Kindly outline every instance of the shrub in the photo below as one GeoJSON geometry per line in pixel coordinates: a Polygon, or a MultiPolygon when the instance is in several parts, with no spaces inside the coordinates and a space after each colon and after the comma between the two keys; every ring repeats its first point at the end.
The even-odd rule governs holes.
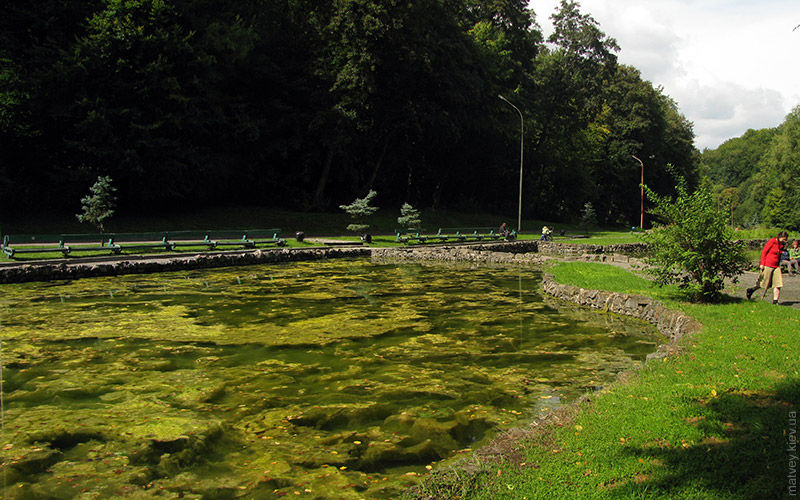
{"type": "Polygon", "coordinates": [[[656,206],[649,212],[660,220],[660,224],[643,236],[649,246],[650,256],[648,260],[649,272],[659,284],[675,283],[688,292],[693,300],[705,302],[719,301],[726,277],[736,279],[748,265],[743,244],[733,242],[735,231],[727,224],[728,208],[718,206],[709,190],[702,187],[690,194],[683,177],[673,174],[677,181],[677,195],[674,200],[670,197],[658,195],[645,186],[647,197],[656,206]]]}

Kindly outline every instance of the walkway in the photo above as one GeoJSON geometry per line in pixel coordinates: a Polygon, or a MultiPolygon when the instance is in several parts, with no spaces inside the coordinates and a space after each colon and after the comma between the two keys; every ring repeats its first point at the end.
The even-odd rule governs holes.
{"type": "MultiPolygon", "coordinates": [[[[790,275],[787,273],[783,273],[783,277],[784,285],[781,292],[780,305],[789,306],[800,309],[800,274],[790,275]]],[[[756,283],[759,273],[750,271],[746,271],[739,278],[738,283],[729,282],[725,289],[725,293],[742,299],[746,299],[746,288],[753,286],[756,283]]],[[[625,255],[616,254],[613,259],[605,261],[605,263],[617,266],[623,268],[643,277],[648,278],[642,271],[644,265],[641,261],[632,258],[628,259],[625,255]]],[[[768,290],[764,296],[764,289],[760,289],[751,298],[752,301],[761,300],[772,302],[772,289],[768,290]]]]}

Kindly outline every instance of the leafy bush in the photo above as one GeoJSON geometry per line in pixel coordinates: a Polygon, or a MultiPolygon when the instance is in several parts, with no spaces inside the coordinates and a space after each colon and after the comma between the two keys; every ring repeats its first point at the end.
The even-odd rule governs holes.
{"type": "Polygon", "coordinates": [[[677,196],[674,200],[670,197],[658,195],[645,186],[648,199],[656,205],[650,212],[662,223],[644,235],[644,239],[649,245],[650,256],[647,263],[651,266],[648,271],[659,284],[675,283],[688,292],[693,300],[705,302],[719,301],[726,277],[736,279],[745,269],[748,264],[742,243],[734,243],[735,233],[728,223],[728,208],[718,206],[709,190],[702,187],[691,193],[687,190],[686,179],[675,174],[677,182],[677,196]]]}

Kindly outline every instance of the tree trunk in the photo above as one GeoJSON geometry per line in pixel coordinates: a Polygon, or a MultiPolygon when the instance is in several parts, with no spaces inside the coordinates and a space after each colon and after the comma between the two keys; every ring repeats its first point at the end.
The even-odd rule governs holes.
{"type": "Polygon", "coordinates": [[[323,164],[323,168],[315,191],[312,203],[315,208],[323,208],[322,198],[329,176],[334,153],[332,149],[329,149],[327,153],[323,164]]]}
{"type": "Polygon", "coordinates": [[[372,190],[378,174],[386,155],[388,148],[389,143],[388,138],[384,145],[382,151],[377,161],[366,187],[366,191],[372,190]]]}

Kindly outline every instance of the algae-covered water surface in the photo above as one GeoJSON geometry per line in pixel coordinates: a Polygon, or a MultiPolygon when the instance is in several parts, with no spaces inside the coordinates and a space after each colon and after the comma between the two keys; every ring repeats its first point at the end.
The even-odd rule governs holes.
{"type": "Polygon", "coordinates": [[[594,387],[611,381],[615,373],[639,363],[658,343],[653,331],[641,322],[587,311],[542,299],[539,271],[527,268],[343,260],[3,286],[0,298],[0,331],[3,384],[2,475],[4,498],[271,498],[286,495],[314,498],[394,498],[433,466],[485,443],[501,428],[520,425],[594,387]]]}

